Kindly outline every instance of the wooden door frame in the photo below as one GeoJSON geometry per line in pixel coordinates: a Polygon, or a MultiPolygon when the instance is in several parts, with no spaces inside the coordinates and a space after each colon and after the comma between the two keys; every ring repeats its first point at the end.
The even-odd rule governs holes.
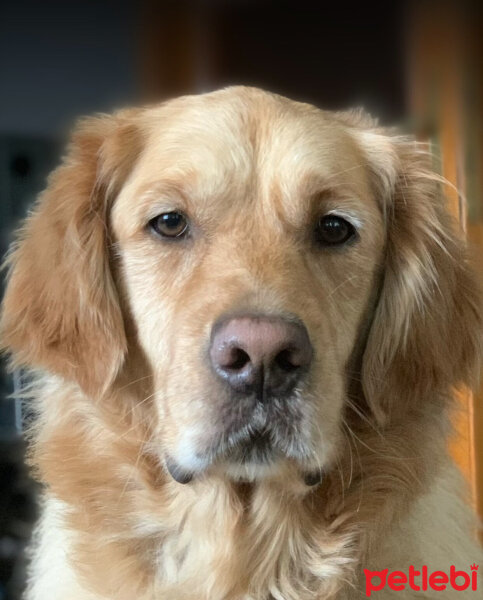
{"type": "MultiPolygon", "coordinates": [[[[478,55],[482,51],[481,32],[481,14],[474,14],[468,4],[421,2],[413,5],[409,18],[408,41],[408,85],[410,110],[421,138],[434,140],[435,155],[440,157],[439,170],[448,182],[444,190],[449,209],[460,225],[474,251],[481,256],[483,252],[483,187],[481,179],[483,154],[482,124],[483,104],[483,77],[478,67],[478,55]],[[468,161],[468,132],[474,137],[472,150],[481,168],[468,161]],[[476,179],[470,190],[468,184],[469,177],[476,179]],[[468,92],[469,86],[472,91],[471,98],[468,92]]],[[[457,407],[454,416],[455,435],[451,442],[451,452],[470,485],[471,501],[483,520],[483,437],[478,434],[483,433],[483,386],[476,394],[464,388],[456,391],[457,407]]]]}

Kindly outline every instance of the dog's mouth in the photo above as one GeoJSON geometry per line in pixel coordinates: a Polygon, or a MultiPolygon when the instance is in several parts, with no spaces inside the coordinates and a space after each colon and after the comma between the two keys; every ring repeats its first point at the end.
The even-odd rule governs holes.
{"type": "Polygon", "coordinates": [[[223,464],[227,465],[247,467],[267,466],[274,463],[281,458],[283,454],[279,448],[274,444],[272,436],[267,428],[259,429],[249,425],[221,436],[204,451],[197,453],[196,458],[202,466],[199,470],[192,470],[181,464],[171,454],[165,457],[166,468],[172,477],[179,483],[188,483],[198,474],[200,474],[210,466],[223,464]]]}
{"type": "MultiPolygon", "coordinates": [[[[223,455],[222,460],[228,472],[240,481],[247,480],[251,481],[258,478],[255,474],[267,473],[273,465],[287,457],[279,448],[274,447],[270,433],[266,431],[257,431],[250,433],[249,437],[233,447],[223,455]]],[[[179,484],[188,484],[202,473],[185,469],[171,457],[166,455],[165,461],[166,468],[173,479],[179,484]]],[[[323,471],[319,468],[301,468],[300,475],[306,486],[311,487],[319,485],[323,477],[323,471]]]]}
{"type": "Polygon", "coordinates": [[[289,460],[300,465],[301,476],[310,487],[320,482],[320,469],[311,466],[313,455],[310,443],[300,420],[283,418],[284,413],[274,415],[260,406],[243,425],[235,424],[230,428],[225,428],[214,435],[204,449],[196,451],[193,463],[198,468],[192,468],[187,464],[182,464],[173,456],[165,456],[166,467],[172,478],[179,483],[188,483],[193,479],[203,475],[213,469],[222,470],[240,480],[262,478],[268,474],[273,473],[284,460],[289,460]]]}

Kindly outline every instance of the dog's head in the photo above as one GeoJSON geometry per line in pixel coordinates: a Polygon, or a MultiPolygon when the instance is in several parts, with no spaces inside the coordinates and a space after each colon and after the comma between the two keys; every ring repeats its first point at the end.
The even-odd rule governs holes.
{"type": "Polygon", "coordinates": [[[385,427],[424,405],[427,397],[446,393],[453,384],[471,381],[479,365],[481,321],[478,292],[461,244],[445,213],[440,185],[428,166],[428,157],[412,142],[383,131],[355,115],[329,113],[251,88],[233,88],[202,96],[182,98],[160,106],[88,120],[79,127],[64,163],[53,175],[49,187],[23,229],[9,261],[11,269],[2,322],[4,345],[10,348],[17,363],[43,368],[78,384],[89,396],[99,399],[120,386],[127,371],[152,383],[153,444],[178,482],[214,470],[246,479],[274,473],[281,464],[295,464],[310,481],[337,459],[346,407],[351,404],[362,417],[385,427]]]}

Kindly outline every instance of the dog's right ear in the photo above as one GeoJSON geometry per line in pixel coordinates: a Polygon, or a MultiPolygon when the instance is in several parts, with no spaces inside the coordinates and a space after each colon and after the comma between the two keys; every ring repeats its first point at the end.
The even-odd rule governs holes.
{"type": "Polygon", "coordinates": [[[126,347],[123,319],[110,267],[108,214],[110,203],[132,167],[140,150],[140,135],[130,112],[121,112],[114,116],[101,116],[82,121],[76,130],[63,163],[50,177],[48,187],[21,229],[6,262],[9,272],[0,325],[1,346],[10,352],[13,365],[45,369],[77,383],[89,394],[99,394],[106,390],[123,364],[126,347]]]}

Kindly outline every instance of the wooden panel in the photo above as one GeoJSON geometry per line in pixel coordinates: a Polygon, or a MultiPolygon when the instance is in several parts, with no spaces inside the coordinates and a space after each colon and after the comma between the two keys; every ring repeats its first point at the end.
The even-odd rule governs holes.
{"type": "MultiPolygon", "coordinates": [[[[473,421],[472,426],[473,448],[473,454],[475,478],[475,502],[479,515],[483,518],[483,377],[482,375],[479,391],[474,395],[473,408],[473,421]]],[[[476,223],[470,223],[468,226],[468,237],[480,257],[483,257],[483,221],[476,223]]],[[[483,544],[483,530],[480,536],[483,544]]],[[[482,205],[483,205],[483,195],[480,196],[482,205]]],[[[480,190],[483,194],[483,188],[480,190]]],[[[482,149],[483,143],[480,147],[482,149]]]]}
{"type": "Polygon", "coordinates": [[[149,0],[143,4],[141,16],[140,39],[140,62],[141,92],[144,100],[157,101],[176,96],[204,91],[209,86],[214,60],[214,52],[210,32],[213,28],[212,18],[213,12],[211,5],[198,2],[159,3],[153,0],[149,0]]]}
{"type": "MultiPolygon", "coordinates": [[[[449,183],[444,189],[449,209],[473,242],[479,254],[483,251],[483,225],[468,224],[467,204],[464,198],[468,190],[472,193],[469,199],[472,215],[483,215],[483,210],[476,210],[476,204],[482,203],[482,188],[474,183],[482,157],[481,135],[475,134],[479,141],[472,146],[472,160],[468,160],[468,135],[475,137],[474,127],[481,123],[481,73],[477,68],[474,49],[479,45],[478,26],[464,7],[449,3],[439,6],[435,3],[414,3],[409,39],[409,101],[418,131],[423,139],[430,138],[441,160],[439,170],[449,183]]],[[[452,455],[470,483],[473,502],[483,518],[483,442],[478,433],[483,432],[482,395],[459,389],[456,393],[457,405],[454,416],[455,437],[451,440],[452,455]]]]}

